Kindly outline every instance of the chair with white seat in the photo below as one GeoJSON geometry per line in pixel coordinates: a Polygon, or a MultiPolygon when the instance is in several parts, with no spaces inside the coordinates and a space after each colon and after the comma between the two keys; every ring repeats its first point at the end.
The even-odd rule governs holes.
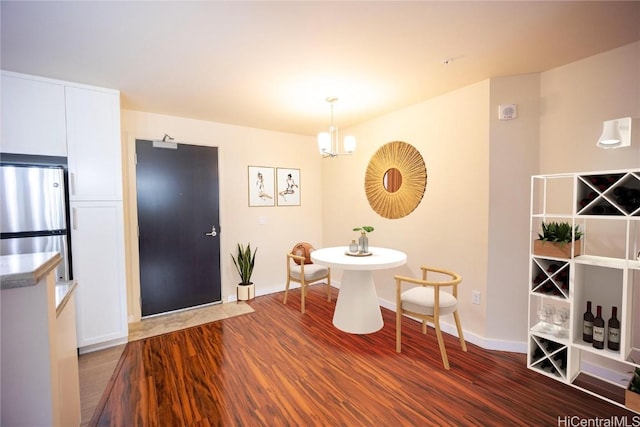
{"type": "Polygon", "coordinates": [[[312,245],[306,242],[299,242],[287,255],[287,279],[284,296],[283,303],[287,303],[289,287],[291,281],[296,282],[301,284],[301,313],[305,314],[305,299],[308,285],[326,278],[327,294],[327,301],[331,302],[331,289],[330,268],[312,263],[310,258],[310,254],[314,249],[312,245]]]}
{"type": "Polygon", "coordinates": [[[418,279],[401,276],[395,276],[396,284],[396,352],[401,353],[401,323],[403,314],[420,319],[422,323],[422,333],[427,334],[427,322],[432,322],[435,328],[443,363],[446,370],[450,368],[439,322],[441,315],[453,314],[462,348],[466,353],[467,349],[457,309],[457,288],[462,279],[459,274],[442,269],[422,266],[422,279],[418,279]],[[438,278],[445,276],[445,280],[428,280],[427,272],[436,273],[438,278]],[[402,292],[402,283],[420,285],[402,292]],[[443,288],[452,288],[450,293],[441,289],[443,288]]]}

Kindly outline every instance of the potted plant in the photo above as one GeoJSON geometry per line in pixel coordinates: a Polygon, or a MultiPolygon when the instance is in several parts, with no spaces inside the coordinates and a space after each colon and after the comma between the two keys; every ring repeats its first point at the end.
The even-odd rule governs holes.
{"type": "Polygon", "coordinates": [[[247,244],[246,248],[238,242],[237,249],[237,254],[235,257],[231,254],[235,266],[237,271],[240,276],[241,281],[238,285],[237,290],[237,300],[249,300],[255,298],[255,285],[250,281],[255,263],[255,257],[257,252],[257,248],[252,252],[250,244],[247,244]]]}
{"type": "Polygon", "coordinates": [[[635,368],[633,377],[627,390],[625,390],[625,406],[634,411],[640,412],[640,368],[635,368]]]}
{"type": "Polygon", "coordinates": [[[547,223],[541,222],[542,233],[538,233],[538,240],[534,240],[534,254],[542,256],[564,258],[571,258],[573,248],[573,255],[578,256],[581,252],[581,238],[583,234],[579,229],[579,225],[572,226],[569,222],[551,222],[547,223]]]}
{"type": "Polygon", "coordinates": [[[360,231],[361,235],[358,242],[358,252],[361,254],[367,254],[369,253],[367,233],[374,231],[374,227],[370,226],[363,226],[359,227],[353,228],[353,231],[360,231]]]}

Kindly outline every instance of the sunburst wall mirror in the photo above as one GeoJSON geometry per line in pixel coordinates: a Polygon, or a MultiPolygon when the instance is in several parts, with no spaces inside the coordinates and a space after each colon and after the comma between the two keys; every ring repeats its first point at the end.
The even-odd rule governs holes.
{"type": "Polygon", "coordinates": [[[397,219],[408,215],[418,206],[423,197],[427,182],[427,172],[423,158],[417,149],[408,143],[400,141],[395,141],[383,145],[372,157],[368,165],[365,176],[365,190],[368,201],[373,210],[383,217],[391,219],[397,219]]]}

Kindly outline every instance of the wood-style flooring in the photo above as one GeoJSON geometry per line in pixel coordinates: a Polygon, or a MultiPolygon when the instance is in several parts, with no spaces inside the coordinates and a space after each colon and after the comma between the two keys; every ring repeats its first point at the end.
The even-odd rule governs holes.
{"type": "MultiPolygon", "coordinates": [[[[129,341],[133,341],[224,319],[253,312],[252,308],[244,302],[207,305],[147,318],[137,322],[129,323],[128,337],[129,341]]],[[[81,397],[81,427],[87,426],[91,419],[124,349],[124,344],[97,351],[83,354],[79,356],[80,391],[81,397]]]]}
{"type": "Polygon", "coordinates": [[[571,425],[568,417],[578,420],[626,416],[629,423],[637,415],[527,369],[525,355],[486,350],[468,343],[468,353],[462,352],[455,336],[445,336],[451,370],[444,371],[433,329],[424,337],[417,322],[403,319],[403,353],[395,353],[395,313],[382,308],[385,325],[381,331],[367,335],[351,335],[338,330],[331,324],[337,290],[333,290],[333,302],[327,303],[324,284],[309,287],[306,315],[299,314],[299,289],[290,291],[288,305],[282,304],[282,293],[258,297],[250,303],[254,313],[128,343],[89,425],[114,426],[422,426],[444,425],[505,426],[509,425],[544,426],[571,425]]]}

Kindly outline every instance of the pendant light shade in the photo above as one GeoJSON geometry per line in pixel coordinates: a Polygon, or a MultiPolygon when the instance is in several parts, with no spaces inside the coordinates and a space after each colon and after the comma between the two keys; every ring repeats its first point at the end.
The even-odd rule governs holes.
{"type": "Polygon", "coordinates": [[[341,155],[348,155],[354,153],[356,146],[356,140],[354,136],[345,136],[343,146],[345,152],[339,152],[338,148],[339,136],[337,127],[334,126],[333,119],[333,103],[339,100],[335,97],[330,97],[325,100],[330,103],[331,109],[331,120],[328,132],[320,132],[318,135],[318,148],[322,157],[330,157],[332,158],[341,155]]]}

